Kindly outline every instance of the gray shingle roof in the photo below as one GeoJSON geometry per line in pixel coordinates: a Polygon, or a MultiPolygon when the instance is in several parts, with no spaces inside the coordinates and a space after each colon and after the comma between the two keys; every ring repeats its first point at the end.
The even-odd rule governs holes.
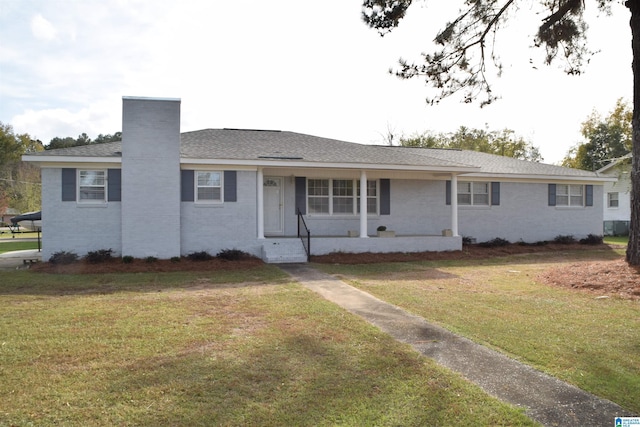
{"type": "MultiPolygon", "coordinates": [[[[265,164],[272,162],[297,162],[324,164],[344,164],[385,165],[397,167],[413,167],[444,170],[448,169],[493,175],[499,174],[529,176],[551,176],[573,178],[595,178],[599,175],[592,172],[521,160],[478,152],[463,150],[364,145],[292,132],[279,131],[226,129],[206,129],[204,130],[181,133],[181,159],[202,160],[253,161],[265,164]]],[[[48,157],[52,156],[73,157],[99,157],[112,158],[121,156],[122,142],[114,142],[44,151],[28,157],[48,157]]]]}

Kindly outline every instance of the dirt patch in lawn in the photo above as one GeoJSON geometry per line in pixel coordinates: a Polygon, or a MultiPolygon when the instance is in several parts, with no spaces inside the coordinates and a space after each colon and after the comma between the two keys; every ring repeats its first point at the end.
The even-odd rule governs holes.
{"type": "Polygon", "coordinates": [[[563,267],[551,269],[539,275],[538,279],[547,284],[590,292],[602,296],[611,296],[615,295],[623,298],[640,299],[640,269],[627,264],[624,259],[607,261],[597,261],[574,263],[563,267]]]}

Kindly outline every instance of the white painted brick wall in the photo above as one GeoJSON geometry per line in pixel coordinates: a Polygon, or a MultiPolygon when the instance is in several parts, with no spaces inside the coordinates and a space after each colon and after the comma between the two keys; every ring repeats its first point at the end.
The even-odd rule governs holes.
{"type": "Polygon", "coordinates": [[[123,98],[122,205],[122,254],[137,257],[154,256],[160,258],[169,258],[180,255],[180,101],[136,98],[123,98]]]}
{"type": "Polygon", "coordinates": [[[224,249],[239,249],[257,256],[261,256],[261,244],[257,239],[256,177],[256,171],[237,171],[237,202],[225,202],[220,205],[214,205],[198,204],[194,202],[181,202],[181,224],[182,234],[181,239],[182,255],[187,255],[194,252],[205,251],[213,255],[224,249]]]}
{"type": "Polygon", "coordinates": [[[42,256],[44,260],[48,260],[54,253],[61,251],[73,252],[81,256],[90,251],[105,249],[112,249],[115,254],[121,254],[121,228],[120,224],[121,202],[109,202],[100,206],[81,205],[76,202],[61,202],[61,188],[62,184],[60,168],[43,168],[41,172],[42,176],[42,212],[43,242],[42,256]]]}

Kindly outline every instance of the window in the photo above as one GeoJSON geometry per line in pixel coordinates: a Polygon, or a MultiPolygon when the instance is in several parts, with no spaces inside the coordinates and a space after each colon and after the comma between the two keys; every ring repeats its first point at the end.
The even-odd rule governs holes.
{"type": "Polygon", "coordinates": [[[460,181],[458,184],[457,196],[458,204],[461,205],[488,206],[490,201],[489,192],[489,182],[470,182],[460,181]]]}
{"type": "Polygon", "coordinates": [[[609,192],[608,195],[608,202],[607,206],[610,208],[618,208],[619,206],[619,193],[617,192],[609,192]]]}
{"type": "Polygon", "coordinates": [[[308,179],[308,212],[311,214],[330,214],[329,205],[329,179],[308,179]]]}
{"type": "MultiPolygon", "coordinates": [[[[367,181],[367,214],[378,214],[378,192],[377,181],[367,181]]],[[[357,213],[360,214],[360,181],[357,181],[357,213]]]]}
{"type": "Polygon", "coordinates": [[[556,206],[584,206],[584,185],[578,185],[558,184],[556,187],[556,206]]]}
{"type": "Polygon", "coordinates": [[[196,202],[222,202],[222,172],[197,171],[196,174],[196,202]]]}
{"type": "Polygon", "coordinates": [[[92,202],[106,202],[106,172],[103,170],[78,170],[78,180],[79,184],[78,189],[78,201],[87,203],[92,202]]]}
{"type": "MultiPolygon", "coordinates": [[[[338,215],[354,215],[360,212],[359,204],[360,202],[360,182],[356,179],[307,179],[307,196],[308,214],[315,214],[338,215]]],[[[378,181],[367,181],[367,214],[378,214],[378,181]]]]}

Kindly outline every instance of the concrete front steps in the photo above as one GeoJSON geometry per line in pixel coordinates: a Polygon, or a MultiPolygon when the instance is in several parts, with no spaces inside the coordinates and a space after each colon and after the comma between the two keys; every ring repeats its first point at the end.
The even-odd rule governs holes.
{"type": "Polygon", "coordinates": [[[267,263],[307,263],[307,256],[303,245],[301,239],[297,238],[268,238],[262,247],[262,259],[267,263]]]}

